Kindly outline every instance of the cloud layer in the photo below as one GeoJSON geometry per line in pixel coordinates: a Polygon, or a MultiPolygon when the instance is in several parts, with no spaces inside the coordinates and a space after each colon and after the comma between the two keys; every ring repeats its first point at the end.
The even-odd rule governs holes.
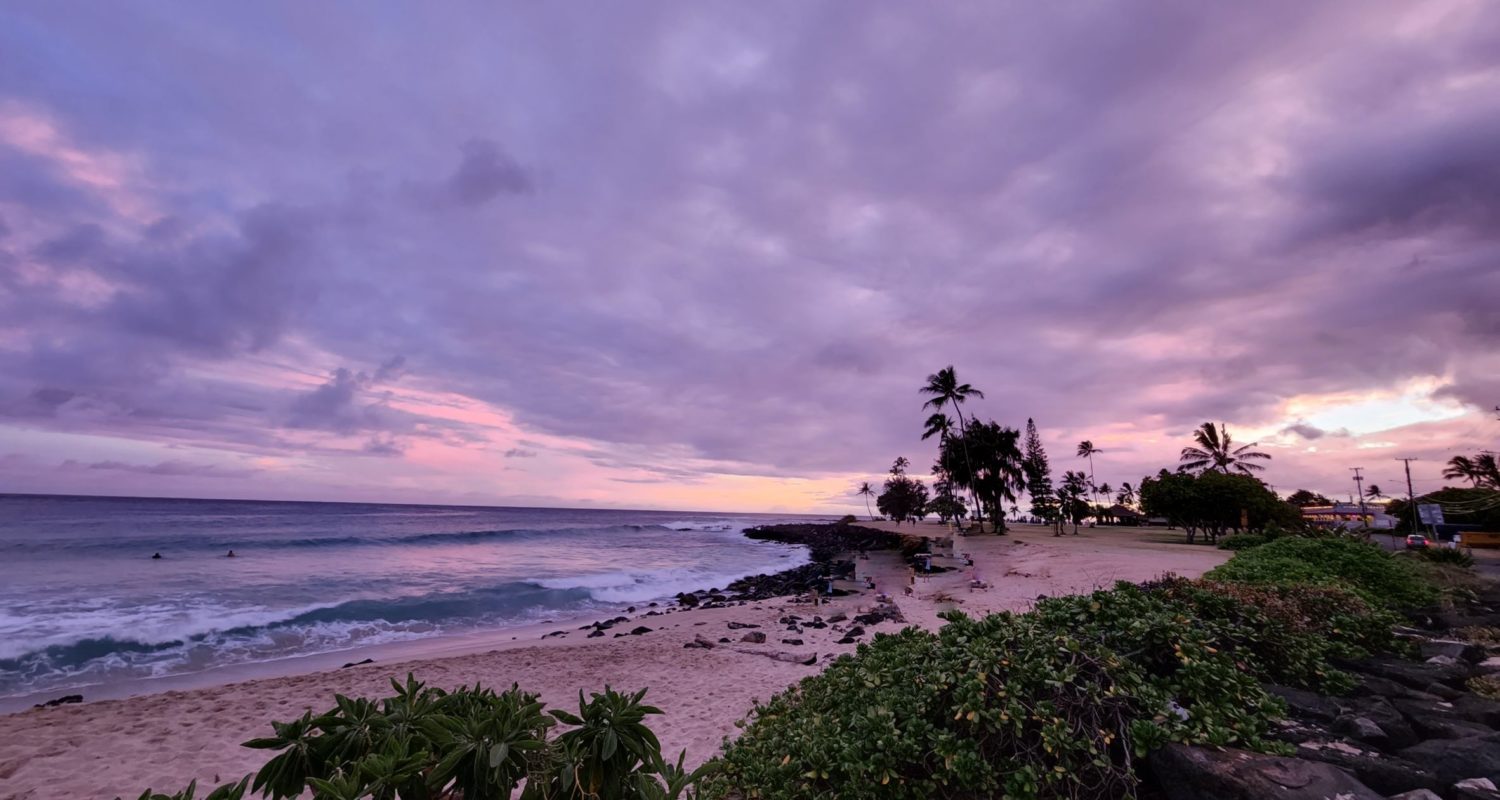
{"type": "Polygon", "coordinates": [[[1271,482],[1344,492],[1348,468],[1415,454],[1432,462],[1497,441],[1500,365],[1500,7],[1458,2],[1059,7],[667,3],[628,8],[240,6],[22,4],[0,9],[0,424],[0,477],[14,490],[765,508],[856,506],[846,487],[899,455],[926,457],[916,385],[949,362],[989,395],[977,412],[1017,427],[1035,416],[1059,462],[1085,437],[1105,448],[1101,479],[1132,480],[1169,462],[1197,423],[1217,419],[1273,451],[1271,482]]]}

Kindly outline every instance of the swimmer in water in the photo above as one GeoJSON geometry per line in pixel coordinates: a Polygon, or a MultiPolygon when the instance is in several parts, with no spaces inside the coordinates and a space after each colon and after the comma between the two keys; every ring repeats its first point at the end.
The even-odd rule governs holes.
{"type": "Polygon", "coordinates": [[[162,559],[161,553],[157,552],[151,558],[154,560],[158,560],[162,559]]]}
{"type": "Polygon", "coordinates": [[[226,557],[231,558],[237,557],[235,553],[231,548],[228,552],[226,557]]]}

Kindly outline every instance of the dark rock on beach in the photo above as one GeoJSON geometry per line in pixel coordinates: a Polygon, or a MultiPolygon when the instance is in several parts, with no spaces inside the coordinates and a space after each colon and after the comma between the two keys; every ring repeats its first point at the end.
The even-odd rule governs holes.
{"type": "MultiPolygon", "coordinates": [[[[362,665],[375,663],[373,658],[367,658],[358,662],[349,662],[342,665],[341,669],[345,669],[362,665]]],[[[81,703],[81,695],[79,700],[81,703]]]]}
{"type": "Polygon", "coordinates": [[[1252,753],[1233,749],[1219,750],[1170,744],[1153,752],[1148,761],[1151,771],[1168,800],[1324,800],[1337,797],[1343,800],[1384,800],[1383,796],[1341,769],[1328,764],[1252,753]]]}
{"type": "Polygon", "coordinates": [[[1401,757],[1411,762],[1421,764],[1431,770],[1446,784],[1451,784],[1467,778],[1482,777],[1500,781],[1500,744],[1477,738],[1455,740],[1428,740],[1400,752],[1401,757]]]}
{"type": "Polygon", "coordinates": [[[81,694],[68,695],[63,696],[34,705],[33,708],[42,708],[55,707],[70,704],[82,703],[85,700],[81,694]]]}

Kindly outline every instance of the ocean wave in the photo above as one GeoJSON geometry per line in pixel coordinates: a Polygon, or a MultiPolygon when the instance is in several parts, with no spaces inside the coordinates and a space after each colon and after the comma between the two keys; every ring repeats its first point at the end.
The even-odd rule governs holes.
{"type": "Polygon", "coordinates": [[[465,592],[448,592],[387,599],[358,599],[325,606],[285,609],[224,610],[220,625],[204,630],[201,615],[189,615],[175,631],[163,625],[120,625],[113,630],[133,630],[132,635],[98,634],[98,628],[66,638],[50,635],[45,641],[9,641],[7,657],[0,657],[0,695],[77,685],[110,677],[144,677],[221,664],[260,661],[505,624],[523,624],[553,614],[585,611],[598,603],[585,588],[554,588],[523,580],[465,592]]]}
{"type": "MultiPolygon", "coordinates": [[[[228,534],[171,535],[154,540],[136,539],[143,552],[205,551],[218,552],[230,549],[261,550],[374,546],[391,547],[428,545],[582,535],[607,535],[615,533],[652,531],[665,532],[673,529],[657,524],[615,524],[592,527],[568,527],[546,528],[525,527],[387,535],[357,535],[347,534],[277,538],[260,533],[228,534]]],[[[72,551],[118,551],[123,546],[119,541],[88,539],[80,541],[44,543],[50,547],[72,551]]],[[[19,540],[0,543],[0,549],[34,549],[40,543],[19,540]]]]}

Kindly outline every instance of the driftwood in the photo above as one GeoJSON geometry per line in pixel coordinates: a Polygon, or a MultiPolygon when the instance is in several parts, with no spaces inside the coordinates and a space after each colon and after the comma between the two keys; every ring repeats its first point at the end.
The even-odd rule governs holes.
{"type": "Polygon", "coordinates": [[[737,652],[768,657],[783,662],[806,665],[816,664],[818,654],[802,654],[780,651],[764,651],[739,648],[730,648],[737,652]]]}

